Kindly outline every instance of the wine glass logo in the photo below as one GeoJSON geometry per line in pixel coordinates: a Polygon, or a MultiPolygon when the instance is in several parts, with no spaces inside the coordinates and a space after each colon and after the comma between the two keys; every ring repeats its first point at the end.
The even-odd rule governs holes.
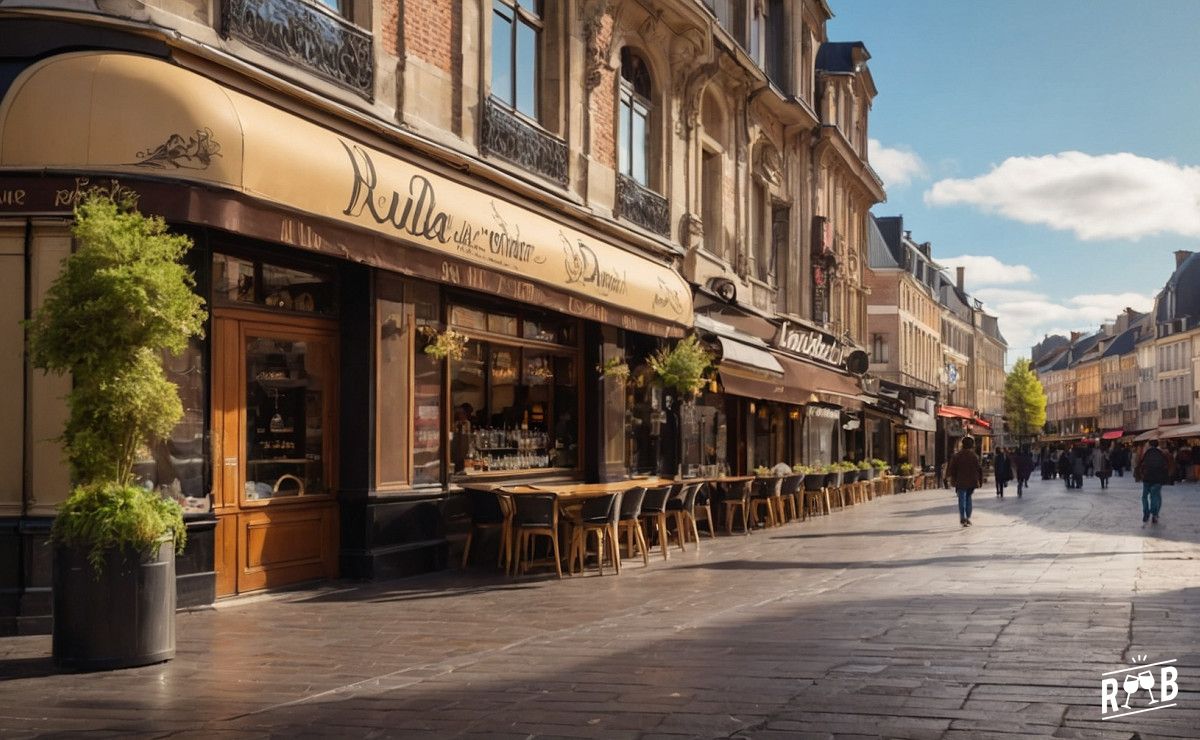
{"type": "Polygon", "coordinates": [[[1137,674],[1139,685],[1141,688],[1146,690],[1150,697],[1149,704],[1153,705],[1158,702],[1154,697],[1152,690],[1155,684],[1154,676],[1152,670],[1144,670],[1137,674]]]}
{"type": "Polygon", "coordinates": [[[1124,676],[1123,684],[1123,688],[1126,693],[1125,703],[1122,706],[1127,709],[1129,708],[1129,700],[1138,690],[1140,682],[1138,676],[1134,674],[1128,674],[1124,676]]]}

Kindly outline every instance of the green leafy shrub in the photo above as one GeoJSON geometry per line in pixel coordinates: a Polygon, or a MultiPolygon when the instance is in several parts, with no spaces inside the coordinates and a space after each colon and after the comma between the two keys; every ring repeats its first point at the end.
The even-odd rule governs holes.
{"type": "Polygon", "coordinates": [[[872,466],[868,461],[864,460],[857,463],[856,468],[861,471],[866,470],[870,470],[872,466]]]}
{"type": "Polygon", "coordinates": [[[88,547],[93,564],[99,563],[99,551],[108,546],[126,544],[139,547],[171,535],[180,549],[185,537],[179,505],[133,486],[133,469],[141,445],[168,435],[183,413],[176,387],[163,374],[161,353],[181,354],[191,337],[201,335],[205,313],[202,299],[193,292],[194,278],[180,261],[192,244],[188,237],[170,234],[162,219],[143,216],[132,199],[117,200],[95,189],[75,208],[75,251],[66,259],[40,310],[26,324],[32,366],[53,373],[71,373],[73,388],[67,396],[68,419],[61,438],[76,486],[52,528],[52,541],[88,547]]]}
{"type": "Polygon", "coordinates": [[[151,552],[165,536],[171,536],[177,550],[181,552],[186,542],[186,531],[179,504],[142,487],[106,482],[78,486],[61,506],[53,526],[53,538],[56,543],[87,550],[89,560],[95,570],[100,571],[105,549],[129,547],[141,552],[151,552]]]}
{"type": "Polygon", "coordinates": [[[870,462],[871,465],[878,470],[884,470],[888,467],[887,462],[883,460],[878,458],[873,458],[870,462]]]}
{"type": "Polygon", "coordinates": [[[706,374],[713,363],[713,357],[700,343],[696,335],[690,335],[675,344],[670,350],[661,349],[649,358],[649,365],[666,387],[674,389],[685,397],[695,396],[703,387],[707,379],[706,374]]]}
{"type": "Polygon", "coordinates": [[[913,466],[909,463],[902,463],[899,467],[900,474],[904,476],[908,476],[913,474],[913,466]]]}

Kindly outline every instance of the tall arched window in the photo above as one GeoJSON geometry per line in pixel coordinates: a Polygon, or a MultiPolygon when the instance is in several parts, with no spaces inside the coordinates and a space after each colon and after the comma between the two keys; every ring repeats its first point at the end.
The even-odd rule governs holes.
{"type": "Polygon", "coordinates": [[[618,134],[619,138],[619,171],[644,187],[649,187],[650,165],[650,119],[652,107],[651,99],[652,87],[649,71],[644,61],[625,47],[621,52],[621,69],[618,134]]]}

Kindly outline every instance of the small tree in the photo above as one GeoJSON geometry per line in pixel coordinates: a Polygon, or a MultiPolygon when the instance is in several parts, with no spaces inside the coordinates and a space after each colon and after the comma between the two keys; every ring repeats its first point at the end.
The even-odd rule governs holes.
{"type": "Polygon", "coordinates": [[[177,391],[160,366],[163,351],[181,354],[191,337],[202,334],[204,312],[202,299],[193,292],[194,279],[180,261],[192,243],[186,236],[169,234],[163,219],[143,217],[132,198],[116,200],[104,192],[91,191],[75,209],[76,251],[64,261],[63,271],[48,292],[45,302],[27,326],[31,364],[47,372],[72,374],[73,387],[67,398],[69,416],[62,438],[76,487],[60,510],[51,535],[55,542],[88,547],[93,565],[100,563],[105,547],[132,546],[145,550],[169,533],[182,548],[184,532],[179,505],[134,485],[133,470],[141,445],[167,436],[184,413],[177,391]]]}
{"type": "Polygon", "coordinates": [[[1032,370],[1028,359],[1022,357],[1015,364],[1005,381],[1004,398],[1005,417],[1007,425],[1018,438],[1028,438],[1040,433],[1046,421],[1046,407],[1047,399],[1042,385],[1032,370]]]}

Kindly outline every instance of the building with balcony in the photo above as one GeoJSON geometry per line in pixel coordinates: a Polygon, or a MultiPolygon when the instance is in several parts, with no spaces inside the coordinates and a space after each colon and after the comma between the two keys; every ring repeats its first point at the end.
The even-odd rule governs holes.
{"type": "MultiPolygon", "coordinates": [[[[335,576],[380,578],[444,567],[462,521],[464,483],[509,477],[612,481],[636,473],[862,457],[873,442],[863,430],[860,374],[865,371],[867,210],[885,195],[867,160],[868,118],[875,91],[864,44],[828,41],[825,0],[562,0],[326,0],[203,0],[190,4],[109,4],[40,0],[0,7],[6,73],[0,76],[0,253],[7,289],[0,294],[5,346],[22,345],[19,323],[38,303],[71,248],[72,207],[94,187],[137,197],[140,208],[194,239],[189,259],[211,314],[205,336],[166,368],[185,401],[186,419],[139,465],[139,480],[184,504],[191,543],[179,563],[181,605],[335,576]],[[663,421],[675,400],[660,384],[617,381],[597,369],[622,360],[644,381],[650,353],[695,330],[719,356],[718,375],[688,418],[663,421]],[[425,351],[450,329],[467,337],[461,356],[443,360],[425,351]]],[[[36,631],[49,625],[47,529],[70,484],[57,443],[68,379],[32,373],[12,352],[0,365],[0,380],[11,388],[0,422],[0,560],[21,565],[5,575],[1,630],[36,631]]]]}

